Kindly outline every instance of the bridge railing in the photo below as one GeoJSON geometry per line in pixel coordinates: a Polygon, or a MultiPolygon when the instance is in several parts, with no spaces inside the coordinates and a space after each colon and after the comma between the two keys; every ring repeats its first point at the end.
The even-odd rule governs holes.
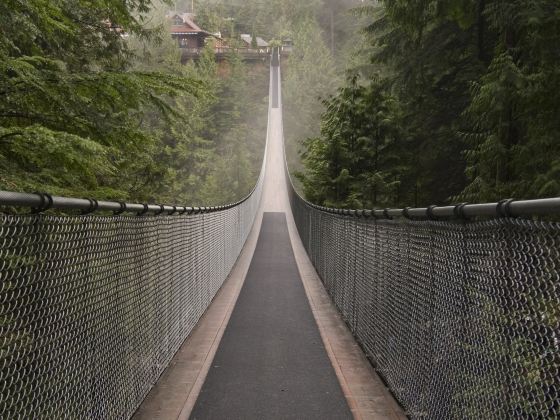
{"type": "MultiPolygon", "coordinates": [[[[243,48],[221,47],[217,47],[213,49],[215,54],[218,58],[224,58],[233,53],[239,54],[242,58],[249,59],[266,59],[270,58],[271,54],[272,48],[268,47],[256,48],[243,48]]],[[[198,58],[203,52],[204,48],[199,48],[181,47],[181,51],[184,58],[198,58]]]]}
{"type": "Polygon", "coordinates": [[[84,418],[128,419],[133,414],[204,312],[234,265],[250,231],[260,202],[265,161],[255,188],[244,200],[227,206],[200,208],[119,203],[49,196],[45,194],[22,194],[0,191],[0,205],[33,207],[30,214],[0,214],[0,418],[84,418]],[[64,209],[76,215],[60,215],[43,212],[50,208],[64,209]],[[104,215],[93,211],[116,212],[104,215]]]}
{"type": "Polygon", "coordinates": [[[515,202],[510,200],[490,204],[368,211],[339,210],[317,206],[305,201],[290,184],[293,215],[304,245],[328,292],[373,365],[411,418],[445,419],[450,418],[559,418],[560,411],[560,224],[523,216],[560,213],[560,199],[515,202]]]}

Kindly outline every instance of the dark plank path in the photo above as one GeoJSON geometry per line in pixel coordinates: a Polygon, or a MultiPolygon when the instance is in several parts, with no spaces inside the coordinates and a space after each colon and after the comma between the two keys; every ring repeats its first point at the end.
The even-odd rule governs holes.
{"type": "Polygon", "coordinates": [[[284,213],[265,213],[256,249],[242,290],[190,418],[195,419],[351,419],[352,416],[323,344],[300,278],[291,245],[284,213]]]}

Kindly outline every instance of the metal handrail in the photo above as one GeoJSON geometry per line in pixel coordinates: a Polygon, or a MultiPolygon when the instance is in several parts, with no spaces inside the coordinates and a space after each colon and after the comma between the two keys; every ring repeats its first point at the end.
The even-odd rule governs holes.
{"type": "Polygon", "coordinates": [[[498,202],[484,203],[461,203],[456,205],[442,206],[433,205],[426,207],[414,208],[410,207],[402,208],[368,209],[345,209],[322,206],[312,203],[300,195],[295,187],[286,161],[285,165],[289,187],[306,205],[323,212],[352,217],[371,217],[377,219],[390,219],[402,217],[413,220],[464,219],[479,217],[510,217],[560,215],[560,197],[525,200],[506,199],[498,202]]]}
{"type": "Polygon", "coordinates": [[[242,199],[236,202],[224,205],[195,207],[171,205],[161,205],[141,203],[129,203],[113,201],[104,201],[92,199],[55,196],[45,193],[26,193],[6,191],[0,191],[0,206],[5,206],[31,208],[41,211],[45,211],[49,209],[72,210],[79,210],[90,213],[101,211],[111,211],[121,213],[138,213],[158,215],[172,215],[210,213],[226,210],[237,206],[249,199],[255,190],[256,184],[250,193],[242,199]]]}
{"type": "Polygon", "coordinates": [[[312,203],[304,199],[294,188],[294,192],[309,206],[324,212],[353,217],[373,217],[377,219],[389,219],[401,217],[420,220],[439,219],[450,219],[454,218],[463,219],[478,217],[512,217],[553,215],[560,213],[560,197],[529,200],[503,200],[499,202],[472,204],[465,203],[448,206],[433,206],[417,208],[359,209],[344,209],[321,206],[312,203]]]}
{"type": "MultiPolygon", "coordinates": [[[[67,210],[80,210],[85,213],[89,214],[101,211],[111,211],[117,214],[128,213],[135,213],[139,215],[151,214],[155,216],[166,215],[202,214],[213,213],[227,210],[240,205],[249,199],[254,193],[264,175],[266,161],[263,157],[263,161],[260,173],[259,178],[253,187],[250,193],[240,200],[236,202],[218,206],[201,206],[197,207],[170,205],[162,205],[142,203],[130,203],[114,201],[106,201],[87,198],[79,198],[56,196],[41,192],[32,193],[28,193],[5,191],[0,190],[0,207],[20,207],[33,209],[37,212],[41,212],[52,209],[67,210]]],[[[265,144],[265,156],[267,146],[265,144]]]]}

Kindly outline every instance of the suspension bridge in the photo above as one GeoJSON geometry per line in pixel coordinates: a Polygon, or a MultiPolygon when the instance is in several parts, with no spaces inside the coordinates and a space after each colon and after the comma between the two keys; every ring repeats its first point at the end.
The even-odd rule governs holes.
{"type": "Polygon", "coordinates": [[[560,199],[550,199],[405,209],[344,210],[321,207],[305,201],[294,189],[284,158],[281,81],[277,51],[271,61],[267,142],[261,172],[253,191],[239,202],[217,207],[191,207],[122,203],[0,191],[0,205],[31,208],[31,213],[1,214],[0,288],[0,418],[177,419],[333,419],[559,418],[560,412],[560,224],[553,221],[560,210],[560,199]]]}

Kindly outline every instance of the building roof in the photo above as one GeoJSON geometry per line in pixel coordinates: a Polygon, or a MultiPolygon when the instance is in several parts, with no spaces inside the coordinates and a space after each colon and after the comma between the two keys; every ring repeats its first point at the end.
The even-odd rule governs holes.
{"type": "Polygon", "coordinates": [[[199,32],[207,32],[203,30],[194,22],[194,15],[190,13],[185,13],[180,16],[183,18],[183,22],[188,26],[199,32]]]}
{"type": "Polygon", "coordinates": [[[176,14],[171,13],[167,16],[169,20],[170,19],[176,21],[171,27],[171,33],[174,35],[181,35],[185,34],[194,35],[198,34],[207,35],[213,35],[208,32],[202,29],[193,21],[194,15],[190,13],[176,14]],[[180,20],[183,23],[179,23],[180,20]]]}
{"type": "MultiPolygon", "coordinates": [[[[259,48],[263,47],[267,47],[270,45],[265,40],[260,37],[256,36],[257,45],[259,48]]],[[[252,43],[252,35],[248,34],[241,34],[240,36],[242,40],[250,46],[252,43]]]]}

